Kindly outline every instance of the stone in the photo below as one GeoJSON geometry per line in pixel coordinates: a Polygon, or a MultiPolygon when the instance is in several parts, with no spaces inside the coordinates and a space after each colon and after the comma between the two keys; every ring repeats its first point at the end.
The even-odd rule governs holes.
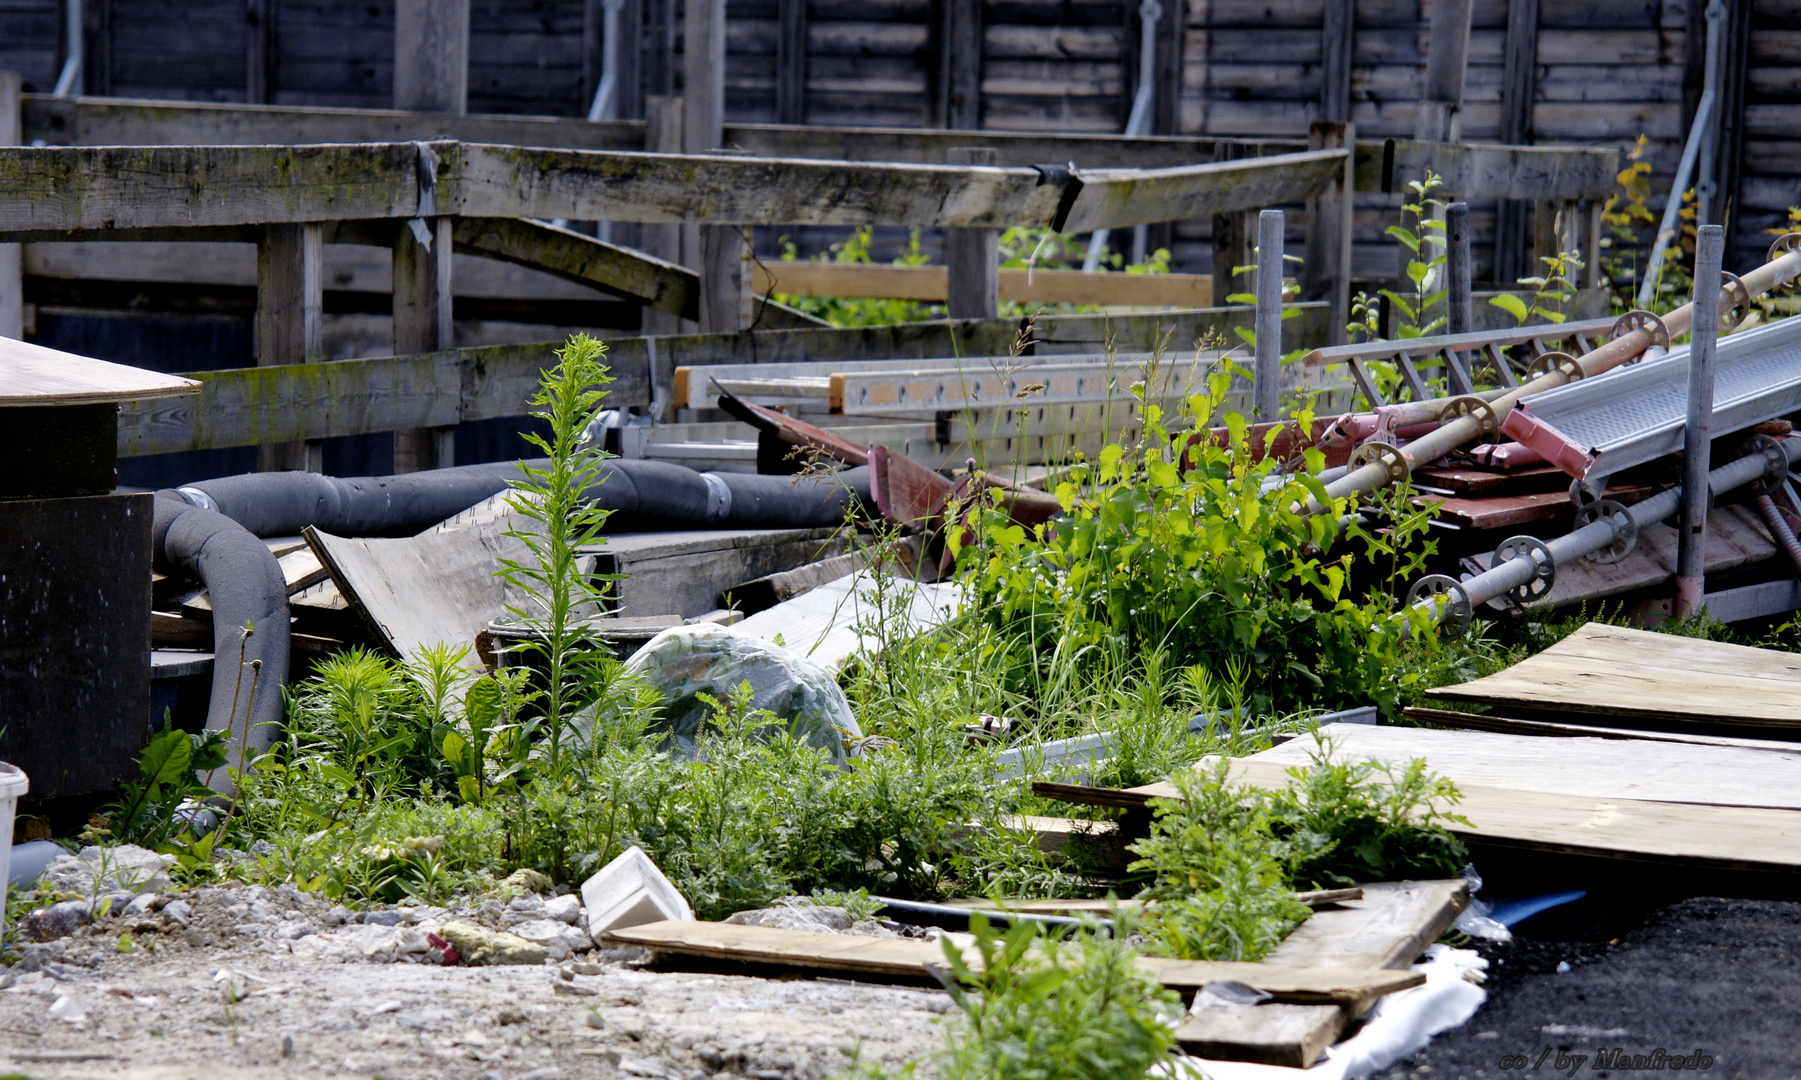
{"type": "Polygon", "coordinates": [[[146,892],[134,897],[124,910],[123,914],[130,917],[138,917],[150,914],[158,908],[159,895],[154,892],[146,892]]]}
{"type": "Polygon", "coordinates": [[[40,941],[48,941],[66,936],[91,921],[91,912],[88,902],[84,900],[68,900],[32,911],[21,920],[20,929],[27,936],[40,941]]]}
{"type": "Polygon", "coordinates": [[[163,914],[185,927],[189,925],[194,917],[194,912],[190,904],[183,900],[174,900],[165,905],[162,909],[163,914]]]}
{"type": "Polygon", "coordinates": [[[794,735],[827,752],[839,766],[846,762],[845,738],[861,738],[861,731],[834,674],[824,666],[794,654],[773,643],[718,624],[704,623],[666,628],[631,657],[626,667],[661,694],[660,724],[675,745],[690,756],[713,709],[698,697],[704,693],[722,702],[731,700],[746,681],[752,687],[751,707],[769,712],[794,735]]]}
{"type": "Polygon", "coordinates": [[[724,922],[735,924],[824,933],[845,933],[851,929],[853,920],[844,908],[818,905],[803,897],[788,897],[777,901],[773,907],[738,912],[728,917],[724,922]]]}
{"type": "Polygon", "coordinates": [[[550,954],[544,946],[507,932],[488,930],[468,923],[450,922],[440,927],[436,933],[452,945],[463,963],[475,966],[492,965],[535,965],[544,963],[550,954]]]}
{"type": "Polygon", "coordinates": [[[581,891],[588,921],[587,929],[596,941],[608,930],[667,920],[693,921],[693,912],[685,899],[642,849],[634,845],[584,882],[581,891]]]}
{"type": "Polygon", "coordinates": [[[580,896],[576,894],[568,894],[554,898],[544,904],[544,911],[546,916],[574,926],[582,914],[583,904],[580,896]]]}
{"type": "Polygon", "coordinates": [[[511,929],[513,934],[542,946],[546,949],[550,960],[560,962],[576,951],[584,951],[592,947],[592,941],[584,931],[554,919],[540,919],[519,924],[511,929]]]}
{"type": "Polygon", "coordinates": [[[173,855],[161,855],[138,846],[126,844],[108,848],[88,846],[77,855],[59,855],[46,865],[42,878],[58,892],[92,896],[98,893],[159,891],[172,888],[173,884],[166,869],[176,861],[173,855]]]}
{"type": "Polygon", "coordinates": [[[87,1021],[87,1010],[85,1004],[75,997],[68,995],[63,995],[58,997],[48,1010],[50,1015],[54,1018],[72,1023],[81,1023],[87,1021]]]}
{"type": "Polygon", "coordinates": [[[546,875],[534,869],[521,867],[502,881],[502,887],[515,892],[525,894],[538,894],[551,892],[555,883],[546,875]]]}
{"type": "Polygon", "coordinates": [[[362,921],[364,925],[398,926],[407,920],[403,912],[395,910],[364,911],[362,921]]]}

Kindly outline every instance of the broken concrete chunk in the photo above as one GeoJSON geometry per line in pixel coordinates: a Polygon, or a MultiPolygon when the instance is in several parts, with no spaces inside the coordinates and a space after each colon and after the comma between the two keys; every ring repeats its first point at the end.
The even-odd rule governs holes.
{"type": "Polygon", "coordinates": [[[608,930],[665,920],[693,921],[694,915],[685,899],[642,849],[633,845],[584,883],[581,892],[588,918],[588,932],[596,938],[608,930]]]}
{"type": "Polygon", "coordinates": [[[490,965],[535,965],[544,963],[550,954],[544,946],[511,933],[487,930],[469,923],[453,922],[444,924],[436,933],[452,945],[463,963],[475,966],[490,965]]]}
{"type": "Polygon", "coordinates": [[[512,928],[512,933],[545,948],[551,960],[557,962],[567,959],[572,953],[589,949],[594,944],[585,932],[555,919],[539,919],[520,924],[512,928]]]}
{"type": "Polygon", "coordinates": [[[77,855],[60,855],[49,861],[42,874],[43,880],[57,891],[92,896],[99,893],[160,891],[170,889],[173,883],[165,870],[176,861],[174,856],[159,854],[138,846],[127,844],[109,848],[88,845],[77,855]]]}
{"type": "Polygon", "coordinates": [[[842,933],[849,930],[853,923],[848,911],[839,907],[818,905],[803,897],[787,897],[776,901],[772,907],[738,912],[728,917],[725,922],[734,924],[813,932],[842,933]]]}
{"type": "Polygon", "coordinates": [[[663,695],[662,724],[676,744],[689,755],[713,709],[698,697],[704,693],[721,702],[730,701],[744,682],[752,687],[751,707],[770,712],[798,737],[812,745],[829,751],[839,765],[845,761],[844,739],[860,737],[861,731],[833,674],[824,667],[764,640],[725,626],[702,624],[673,627],[660,633],[631,658],[627,666],[663,695]]]}
{"type": "Polygon", "coordinates": [[[91,909],[86,900],[68,900],[30,912],[21,922],[20,927],[25,936],[41,941],[48,941],[66,936],[91,921],[91,909]]]}
{"type": "Polygon", "coordinates": [[[554,898],[546,902],[544,908],[546,916],[574,926],[581,917],[583,906],[581,896],[572,893],[554,898]]]}

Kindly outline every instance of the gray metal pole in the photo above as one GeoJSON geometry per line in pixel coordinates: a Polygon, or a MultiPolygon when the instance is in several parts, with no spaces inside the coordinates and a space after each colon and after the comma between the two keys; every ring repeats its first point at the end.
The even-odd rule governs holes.
{"type": "Polygon", "coordinates": [[[1469,208],[1467,202],[1457,201],[1446,207],[1446,221],[1449,320],[1448,332],[1453,335],[1473,332],[1473,314],[1471,288],[1472,274],[1469,208]]]}
{"type": "Polygon", "coordinates": [[[1684,437],[1683,492],[1680,506],[1677,586],[1673,613],[1678,619],[1696,614],[1703,603],[1705,527],[1712,492],[1709,485],[1711,428],[1714,394],[1714,364],[1719,325],[1719,288],[1724,240],[1722,226],[1705,224],[1699,231],[1695,266],[1694,320],[1691,335],[1688,413],[1684,437]]]}
{"type": "Polygon", "coordinates": [[[1265,209],[1260,213],[1256,290],[1256,351],[1255,406],[1258,422],[1273,422],[1279,418],[1279,384],[1281,361],[1281,308],[1283,269],[1284,215],[1281,211],[1265,209]]]}

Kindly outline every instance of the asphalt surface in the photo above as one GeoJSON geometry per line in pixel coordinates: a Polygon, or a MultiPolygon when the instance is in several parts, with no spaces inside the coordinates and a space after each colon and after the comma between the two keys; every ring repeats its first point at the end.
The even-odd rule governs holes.
{"type": "Polygon", "coordinates": [[[1752,1080],[1801,1080],[1801,902],[1705,898],[1683,900],[1645,913],[1622,910],[1629,901],[1592,900],[1520,925],[1514,944],[1480,946],[1490,961],[1488,1001],[1466,1026],[1438,1036],[1427,1048],[1377,1075],[1392,1080],[1498,1080],[1518,1077],[1621,1078],[1671,1074],[1752,1080]]]}

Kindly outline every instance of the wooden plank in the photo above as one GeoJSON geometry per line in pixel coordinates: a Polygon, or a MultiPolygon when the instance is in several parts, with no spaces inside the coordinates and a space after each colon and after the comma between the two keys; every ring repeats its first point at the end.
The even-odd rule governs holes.
{"type": "MultiPolygon", "coordinates": [[[[1316,966],[1338,966],[1400,969],[1409,966],[1454,920],[1469,902],[1467,881],[1457,880],[1364,885],[1362,897],[1316,912],[1277,947],[1266,961],[1316,966]]],[[[1299,1005],[1271,1002],[1246,1010],[1200,1010],[1186,1015],[1176,1032],[1184,1051],[1208,1058],[1252,1061],[1295,1068],[1308,1068],[1345,1030],[1361,1011],[1358,1007],[1299,1005]]]]}
{"type": "Polygon", "coordinates": [[[1409,707],[1402,711],[1407,718],[1438,727],[1549,738],[1593,738],[1611,740],[1638,740],[1699,746],[1715,746],[1762,750],[1782,754],[1801,755],[1801,743],[1771,740],[1606,727],[1509,717],[1421,707],[1409,707]]]}
{"type": "MultiPolygon", "coordinates": [[[[1662,803],[1640,800],[1573,796],[1470,784],[1458,786],[1463,799],[1452,809],[1472,823],[1447,825],[1450,831],[1471,839],[1511,847],[1679,867],[1690,870],[1744,870],[1791,874],[1801,871],[1801,815],[1791,810],[1662,803]]],[[[1284,766],[1243,759],[1232,764],[1232,781],[1262,788],[1284,788],[1290,781],[1284,766]]],[[[1165,784],[1131,790],[1159,797],[1178,797],[1174,786],[1165,784]]]]}
{"type": "MultiPolygon", "coordinates": [[[[982,229],[951,229],[946,231],[944,243],[946,268],[947,312],[951,318],[995,318],[999,312],[999,234],[994,228],[982,229]]],[[[973,146],[953,148],[950,155],[953,164],[980,166],[995,166],[998,154],[991,149],[973,146]]]]}
{"type": "Polygon", "coordinates": [[[1615,189],[1619,157],[1618,150],[1563,146],[1453,145],[1396,140],[1390,158],[1380,144],[1360,143],[1357,148],[1357,189],[1368,191],[1400,190],[1406,181],[1421,178],[1429,168],[1444,178],[1446,190],[1468,199],[1604,198],[1615,189]]]}
{"type": "Polygon", "coordinates": [[[1552,647],[1496,675],[1430,691],[1432,698],[1545,709],[1596,716],[1638,717],[1668,722],[1709,722],[1723,725],[1786,730],[1801,728],[1801,655],[1590,623],[1552,647]]]}
{"type": "Polygon", "coordinates": [[[452,231],[456,251],[482,255],[543,271],[582,285],[597,286],[635,299],[649,307],[691,319],[698,318],[698,275],[682,266],[543,222],[514,218],[458,218],[452,231]]]}
{"type": "MultiPolygon", "coordinates": [[[[944,951],[939,942],[814,933],[757,926],[687,921],[664,921],[608,931],[601,938],[608,944],[643,947],[663,956],[679,956],[876,976],[926,976],[925,967],[944,965],[944,951]]],[[[1165,986],[1192,991],[1213,980],[1234,980],[1268,992],[1281,1001],[1358,1002],[1424,983],[1419,973],[1345,967],[1303,967],[1266,963],[1190,961],[1142,956],[1137,965],[1165,986]]],[[[969,963],[980,964],[976,954],[965,953],[969,963]]]]}
{"type": "MultiPolygon", "coordinates": [[[[1126,274],[1072,270],[1023,270],[1002,268],[998,272],[999,300],[1016,302],[1183,307],[1202,307],[1212,303],[1212,275],[1199,274],[1126,274]]],[[[756,264],[756,288],[762,292],[802,296],[890,298],[945,302],[949,291],[946,267],[838,263],[795,260],[756,264]]]]}
{"type": "Polygon", "coordinates": [[[338,590],[391,654],[411,661],[425,648],[439,644],[471,646],[470,663],[475,664],[473,646],[477,634],[491,621],[505,617],[510,595],[504,581],[494,576],[503,558],[523,560],[530,557],[524,543],[505,535],[515,519],[509,514],[497,520],[449,532],[428,532],[415,537],[389,539],[337,537],[308,526],[304,534],[314,555],[329,571],[338,590]]]}
{"type": "Polygon", "coordinates": [[[806,95],[808,40],[808,0],[778,0],[777,7],[778,30],[776,64],[776,121],[783,124],[805,124],[807,120],[806,95]]]}
{"type": "Polygon", "coordinates": [[[200,393],[201,385],[193,380],[81,356],[10,338],[0,339],[0,406],[97,404],[186,397],[200,393]]]}
{"type": "Polygon", "coordinates": [[[214,147],[0,147],[0,185],[15,197],[0,201],[0,230],[99,230],[145,226],[233,225],[413,216],[419,206],[416,145],[214,147]]]}
{"type": "MultiPolygon", "coordinates": [[[[392,250],[392,353],[397,356],[433,353],[453,345],[452,240],[450,217],[413,218],[416,224],[395,231],[392,250]]],[[[454,428],[448,425],[394,430],[393,467],[397,474],[452,466],[454,462],[454,428]]]]}
{"type": "Polygon", "coordinates": [[[745,529],[741,528],[622,534],[614,537],[597,553],[598,573],[621,576],[610,589],[619,613],[631,618],[672,614],[690,618],[726,606],[723,595],[749,581],[843,554],[852,542],[840,529],[745,529]]]}
{"type": "Polygon", "coordinates": [[[1068,209],[1050,224],[1060,231],[1080,232],[1202,217],[1213,214],[1303,201],[1337,179],[1348,150],[1328,149],[1229,162],[1213,162],[1163,170],[1092,170],[1079,173],[1080,187],[1068,209]]]}
{"type": "MultiPolygon", "coordinates": [[[[1319,731],[1330,742],[1334,761],[1379,761],[1401,769],[1414,759],[1424,759],[1432,771],[1456,783],[1596,798],[1622,798],[1657,802],[1801,810],[1801,756],[1744,748],[1613,741],[1575,737],[1552,740],[1492,732],[1439,730],[1390,726],[1326,724],[1319,731]]],[[[1305,768],[1321,748],[1312,738],[1298,738],[1250,756],[1249,760],[1305,768]]]]}
{"type": "Polygon", "coordinates": [[[395,0],[393,101],[396,108],[436,113],[462,114],[467,111],[469,71],[470,0],[395,0]]]}

